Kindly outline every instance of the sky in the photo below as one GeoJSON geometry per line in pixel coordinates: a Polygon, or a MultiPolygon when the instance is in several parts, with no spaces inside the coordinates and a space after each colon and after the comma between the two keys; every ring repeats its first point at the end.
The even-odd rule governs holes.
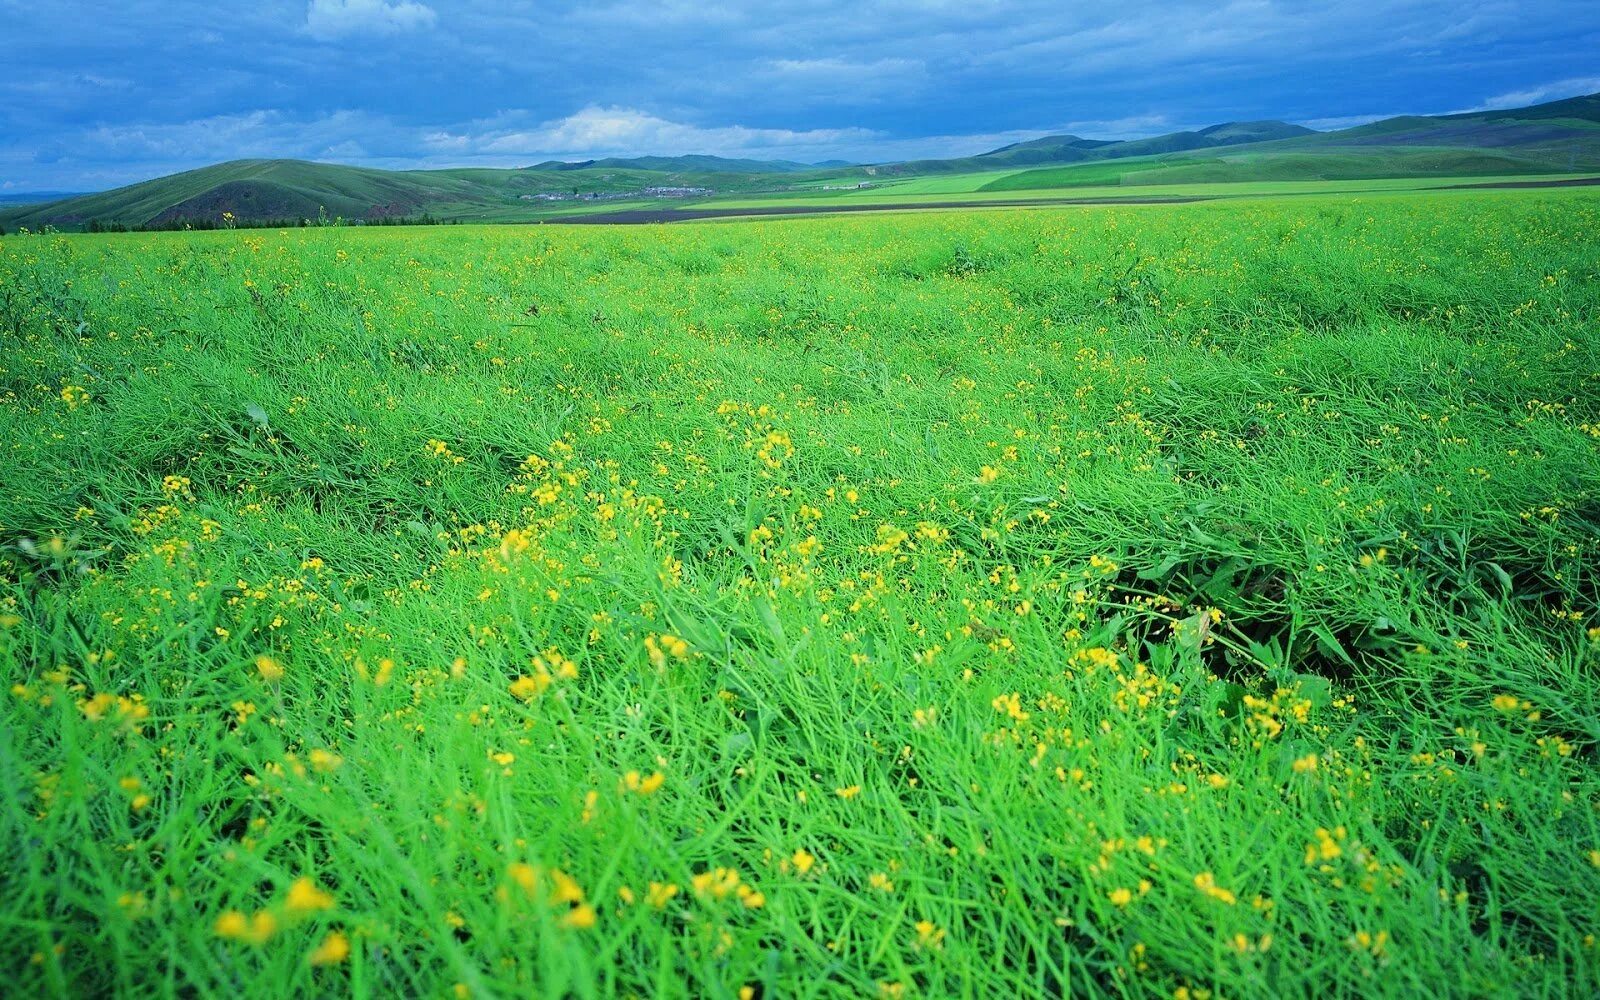
{"type": "Polygon", "coordinates": [[[520,166],[547,160],[694,153],[765,159],[883,161],[965,155],[1049,133],[1127,139],[1228,121],[1275,118],[1326,130],[1389,116],[1509,107],[1600,91],[1600,3],[1595,0],[1384,0],[1285,0],[1072,2],[1065,0],[411,0],[0,0],[0,192],[98,190],[234,158],[290,157],[383,167],[520,166]]]}

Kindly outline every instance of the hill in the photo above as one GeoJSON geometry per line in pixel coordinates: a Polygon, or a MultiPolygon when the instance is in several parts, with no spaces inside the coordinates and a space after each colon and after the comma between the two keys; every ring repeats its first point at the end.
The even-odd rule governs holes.
{"type": "Polygon", "coordinates": [[[664,172],[735,173],[784,173],[810,171],[822,167],[851,165],[846,161],[831,161],[826,163],[812,164],[781,160],[732,159],[710,155],[684,155],[675,157],[647,156],[579,161],[546,161],[531,168],[536,171],[568,171],[594,168],[607,169],[632,169],[664,172]]]}
{"type": "Polygon", "coordinates": [[[216,223],[228,212],[241,221],[292,221],[326,216],[373,222],[426,216],[441,220],[518,221],[593,210],[594,202],[670,207],[685,199],[760,192],[811,192],[863,185],[892,185],[913,177],[1010,172],[976,187],[988,191],[1020,191],[1106,185],[1153,185],[1218,182],[1550,174],[1600,170],[1600,93],[1528,107],[1433,116],[1403,116],[1327,133],[1280,121],[1231,122],[1147,138],[1115,141],[1060,134],[1014,143],[975,156],[866,165],[737,159],[703,156],[613,158],[575,162],[549,161],[518,169],[386,170],[290,160],[241,160],[201,168],[101,193],[0,209],[0,225],[73,228],[102,224],[157,227],[216,223]]]}
{"type": "Polygon", "coordinates": [[[1284,122],[1263,121],[1259,122],[1226,123],[1195,131],[1183,131],[1135,140],[1099,140],[1070,135],[1056,135],[1007,145],[988,152],[968,157],[936,160],[921,160],[876,165],[863,171],[874,176],[899,176],[935,173],[961,173],[1040,165],[1055,165],[1137,157],[1179,151],[1213,148],[1315,134],[1314,130],[1284,122]]]}
{"type": "Polygon", "coordinates": [[[664,198],[699,193],[748,191],[765,185],[772,174],[817,169],[797,164],[762,165],[771,169],[755,170],[751,163],[711,157],[647,158],[576,163],[547,163],[524,169],[461,169],[395,171],[292,160],[239,160],[205,167],[109,191],[0,212],[0,222],[10,227],[53,225],[62,228],[81,227],[95,222],[157,227],[192,222],[217,223],[227,211],[240,220],[304,220],[323,216],[370,220],[431,216],[443,219],[479,219],[515,210],[531,212],[542,203],[593,201],[651,194],[664,198]]]}
{"type": "Polygon", "coordinates": [[[0,205],[17,206],[52,202],[80,196],[84,192],[46,191],[27,191],[23,192],[0,192],[0,205]]]}
{"type": "MultiPolygon", "coordinates": [[[[1102,150],[1093,163],[1044,167],[997,178],[981,190],[1012,191],[1103,185],[1143,185],[1269,181],[1338,180],[1414,177],[1529,175],[1600,171],[1600,94],[1524,108],[1434,116],[1401,116],[1343,130],[1274,136],[1258,132],[1262,138],[1110,162],[1109,150],[1102,150]]],[[[1154,147],[1177,137],[1138,141],[1154,147]]]]}

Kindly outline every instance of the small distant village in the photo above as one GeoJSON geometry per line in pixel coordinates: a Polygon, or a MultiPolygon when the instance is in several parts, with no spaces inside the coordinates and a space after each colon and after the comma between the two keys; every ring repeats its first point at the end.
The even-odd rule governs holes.
{"type": "MultiPolygon", "coordinates": [[[[648,186],[638,190],[605,192],[572,190],[566,191],[545,191],[519,195],[519,200],[534,202],[598,201],[637,199],[641,197],[672,198],[689,198],[710,196],[716,193],[714,188],[693,186],[648,186]]],[[[867,189],[874,186],[872,181],[821,186],[820,191],[834,191],[867,189]]]]}
{"type": "Polygon", "coordinates": [[[599,192],[563,191],[559,192],[549,191],[520,195],[520,200],[546,202],[571,201],[597,201],[631,199],[642,197],[683,198],[708,196],[715,193],[713,189],[705,187],[671,186],[649,186],[637,191],[599,192]]]}

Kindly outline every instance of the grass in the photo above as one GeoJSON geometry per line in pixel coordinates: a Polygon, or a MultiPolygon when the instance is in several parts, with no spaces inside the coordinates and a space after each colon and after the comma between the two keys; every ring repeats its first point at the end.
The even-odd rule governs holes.
{"type": "Polygon", "coordinates": [[[529,221],[545,215],[593,210],[589,201],[543,202],[520,199],[543,192],[636,192],[653,185],[709,186],[729,192],[782,185],[781,175],[595,167],[580,170],[498,169],[385,170],[291,160],[238,160],[180,173],[105,192],[78,196],[64,202],[17,206],[0,211],[0,222],[6,229],[80,226],[94,220],[140,224],[177,219],[219,219],[226,209],[242,220],[302,220],[325,215],[359,220],[371,216],[417,216],[425,213],[452,220],[491,221],[529,221]]]}
{"type": "Polygon", "coordinates": [[[1047,137],[963,158],[807,169],[801,165],[697,156],[598,160],[582,165],[390,171],[292,160],[239,160],[193,170],[110,191],[0,210],[0,229],[87,229],[94,222],[139,225],[223,220],[225,212],[244,222],[318,219],[323,214],[347,219],[423,217],[459,222],[530,222],[573,214],[683,205],[683,200],[645,197],[648,187],[705,188],[723,199],[847,201],[864,197],[927,200],[975,193],[1153,186],[1266,185],[1289,182],[1378,181],[1500,176],[1550,176],[1600,170],[1600,94],[1530,107],[1438,117],[1399,117],[1336,132],[1314,133],[1279,122],[1246,122],[1123,142],[1099,142],[1068,136],[1047,137]],[[547,202],[537,195],[581,192],[608,200],[547,202]],[[868,190],[822,191],[870,182],[868,190]]]}
{"type": "Polygon", "coordinates": [[[0,541],[0,783],[0,969],[17,994],[923,996],[1593,995],[1599,989],[1600,605],[1600,201],[1585,191],[1519,191],[826,219],[638,229],[531,227],[9,237],[0,242],[0,541]]]}
{"type": "Polygon", "coordinates": [[[1345,194],[1374,195],[1419,192],[1457,193],[1445,190],[1451,187],[1489,183],[1568,180],[1593,176],[1585,174],[1560,174],[1530,178],[1527,174],[1372,178],[1355,180],[1221,181],[1133,186],[1118,185],[1115,181],[1051,186],[1050,171],[1021,171],[993,182],[994,174],[956,175],[909,181],[890,180],[872,188],[846,191],[727,195],[693,202],[598,202],[592,211],[609,212],[634,208],[732,209],[815,205],[820,215],[848,203],[882,204],[898,208],[935,208],[948,203],[993,202],[997,203],[1037,201],[1047,203],[1054,199],[1126,200],[1131,204],[1154,198],[1254,199],[1268,196],[1345,194]],[[1043,176],[1027,183],[1043,185],[1009,188],[998,186],[1014,178],[1025,178],[1034,173],[1043,176]]]}
{"type": "Polygon", "coordinates": [[[1152,157],[1021,171],[989,181],[981,191],[1011,191],[1116,185],[1137,186],[1252,184],[1279,182],[1378,181],[1402,178],[1424,188],[1439,179],[1480,180],[1490,177],[1516,177],[1523,180],[1571,173],[1568,167],[1550,158],[1541,159],[1499,151],[1467,148],[1413,148],[1375,149],[1352,146],[1305,151],[1291,146],[1283,149],[1255,150],[1213,150],[1181,157],[1152,157]]]}
{"type": "Polygon", "coordinates": [[[875,178],[866,179],[874,186],[867,188],[840,192],[846,199],[865,199],[875,190],[880,196],[889,191],[896,196],[907,194],[969,194],[983,189],[986,185],[1020,172],[1015,169],[1003,170],[985,170],[949,175],[934,175],[882,181],[875,178]]]}

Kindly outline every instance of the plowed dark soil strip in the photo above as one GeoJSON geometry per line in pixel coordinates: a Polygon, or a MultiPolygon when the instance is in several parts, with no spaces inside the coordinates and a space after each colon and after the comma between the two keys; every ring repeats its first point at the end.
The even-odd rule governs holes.
{"type": "Polygon", "coordinates": [[[909,211],[947,209],[1075,205],[1175,204],[1212,200],[1211,196],[1167,196],[1161,197],[1103,198],[1068,198],[941,202],[933,203],[905,203],[818,205],[794,205],[714,209],[710,208],[631,210],[549,218],[546,222],[568,224],[647,224],[720,218],[831,214],[853,212],[909,211]]]}
{"type": "Polygon", "coordinates": [[[1531,189],[1560,187],[1593,186],[1600,185],[1600,177],[1577,178],[1537,181],[1518,181],[1492,182],[1452,185],[1442,189],[1446,190],[1463,189],[1531,189]]]}
{"type": "MultiPolygon", "coordinates": [[[[1011,207],[1089,205],[1144,205],[1179,204],[1213,200],[1231,195],[1197,195],[1193,196],[1141,196],[1122,198],[1097,197],[1032,199],[976,200],[916,203],[827,204],[704,208],[624,210],[547,218],[541,221],[564,224],[653,224],[723,218],[838,214],[862,212],[888,212],[1011,207]]],[[[1531,189],[1588,186],[1600,186],[1600,176],[1551,180],[1485,182],[1443,186],[1431,190],[1502,189],[1531,189]]]]}

